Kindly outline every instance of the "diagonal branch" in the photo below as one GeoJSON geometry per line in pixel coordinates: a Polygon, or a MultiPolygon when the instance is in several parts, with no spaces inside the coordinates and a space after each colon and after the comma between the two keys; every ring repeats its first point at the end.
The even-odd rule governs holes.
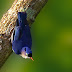
{"type": "Polygon", "coordinates": [[[9,41],[9,37],[11,36],[12,31],[15,26],[15,23],[17,19],[17,13],[20,11],[24,11],[22,12],[26,11],[27,13],[27,18],[28,22],[30,25],[31,27],[31,25],[34,21],[36,17],[40,11],[47,2],[49,0],[15,0],[11,7],[6,13],[7,14],[4,14],[0,22],[0,68],[2,66],[8,57],[11,53],[12,52],[11,45],[9,41]]]}

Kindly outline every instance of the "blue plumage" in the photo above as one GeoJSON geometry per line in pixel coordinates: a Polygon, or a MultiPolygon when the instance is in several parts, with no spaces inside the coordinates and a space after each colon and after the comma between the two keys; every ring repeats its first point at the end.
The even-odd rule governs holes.
{"type": "Polygon", "coordinates": [[[16,54],[20,54],[22,57],[27,58],[32,57],[32,53],[31,49],[32,43],[31,33],[30,30],[29,25],[26,18],[27,18],[27,13],[25,12],[18,12],[18,18],[16,22],[15,30],[13,36],[14,37],[13,40],[12,44],[12,48],[16,54]]]}

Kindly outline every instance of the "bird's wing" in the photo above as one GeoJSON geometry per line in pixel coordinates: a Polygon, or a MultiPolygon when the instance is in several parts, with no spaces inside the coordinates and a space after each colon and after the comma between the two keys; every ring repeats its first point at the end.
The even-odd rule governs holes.
{"type": "Polygon", "coordinates": [[[22,27],[19,26],[15,27],[15,29],[14,34],[15,32],[14,36],[14,40],[19,40],[21,36],[21,28],[22,27]]]}
{"type": "Polygon", "coordinates": [[[25,39],[29,47],[31,47],[32,43],[31,33],[30,30],[29,25],[26,25],[25,28],[25,34],[26,38],[25,39]]]}
{"type": "Polygon", "coordinates": [[[18,40],[21,36],[21,26],[20,28],[18,20],[17,18],[16,25],[11,36],[11,44],[14,40],[18,40]]]}

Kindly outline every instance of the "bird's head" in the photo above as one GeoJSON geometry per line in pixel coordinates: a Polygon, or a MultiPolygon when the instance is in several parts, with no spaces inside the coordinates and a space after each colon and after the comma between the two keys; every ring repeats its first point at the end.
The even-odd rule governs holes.
{"type": "Polygon", "coordinates": [[[29,58],[33,60],[32,56],[32,52],[30,48],[28,47],[23,47],[21,51],[21,56],[26,59],[27,58],[29,58]]]}

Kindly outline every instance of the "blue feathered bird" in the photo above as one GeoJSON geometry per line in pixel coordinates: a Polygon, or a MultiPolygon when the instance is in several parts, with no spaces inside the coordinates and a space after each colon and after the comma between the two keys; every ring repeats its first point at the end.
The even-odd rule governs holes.
{"type": "Polygon", "coordinates": [[[18,12],[18,18],[16,22],[16,24],[13,35],[12,48],[15,53],[18,54],[24,58],[31,58],[33,61],[31,48],[32,44],[32,41],[30,29],[29,25],[26,18],[27,18],[27,13],[25,12],[18,12]]]}

